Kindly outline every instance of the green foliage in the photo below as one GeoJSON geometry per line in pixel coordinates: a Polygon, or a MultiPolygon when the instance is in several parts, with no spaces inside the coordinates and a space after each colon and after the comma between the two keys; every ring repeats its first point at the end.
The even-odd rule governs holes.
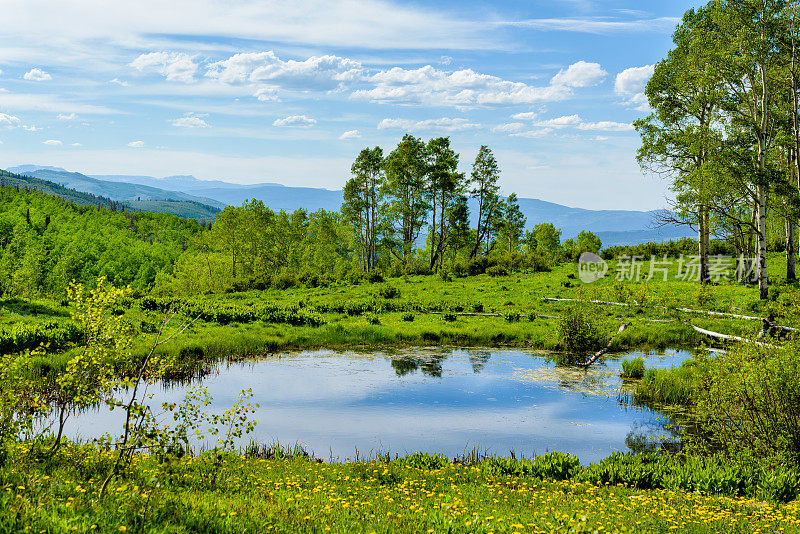
{"type": "Polygon", "coordinates": [[[568,364],[581,362],[585,360],[588,353],[598,349],[601,344],[599,326],[586,308],[579,306],[573,306],[566,309],[558,320],[557,331],[560,344],[566,354],[561,356],[560,362],[568,364]]]}
{"type": "Polygon", "coordinates": [[[645,373],[645,367],[643,358],[639,357],[636,358],[623,360],[621,366],[622,368],[620,376],[629,379],[642,379],[645,373]]]}
{"type": "Polygon", "coordinates": [[[480,462],[480,469],[493,474],[505,476],[557,480],[566,480],[572,478],[580,469],[580,460],[575,456],[559,452],[549,452],[545,454],[529,459],[521,459],[498,457],[490,457],[480,462]]]}
{"type": "Polygon", "coordinates": [[[445,312],[443,313],[442,314],[442,320],[446,322],[455,322],[457,319],[457,315],[454,313],[449,312],[445,312]]]}
{"type": "Polygon", "coordinates": [[[701,437],[713,448],[720,447],[734,455],[782,464],[797,465],[800,460],[800,428],[796,423],[800,417],[800,343],[794,338],[785,349],[768,348],[750,343],[742,343],[732,348],[726,356],[709,360],[696,394],[696,409],[705,431],[701,437]]]}
{"type": "Polygon", "coordinates": [[[436,470],[450,466],[450,462],[448,458],[441,454],[414,453],[398,459],[396,462],[401,465],[415,469],[436,470]]]}
{"type": "Polygon", "coordinates": [[[687,406],[693,403],[695,393],[697,389],[700,376],[699,370],[705,363],[701,360],[694,359],[685,361],[679,367],[670,369],[647,369],[641,380],[636,386],[635,395],[636,402],[648,405],[656,406],[660,405],[687,406]]]}
{"type": "Polygon", "coordinates": [[[413,322],[415,319],[415,317],[413,313],[406,313],[402,315],[402,320],[406,322],[413,322]]]}
{"type": "Polygon", "coordinates": [[[378,295],[385,299],[392,299],[399,298],[400,292],[396,287],[389,284],[384,284],[378,288],[378,295]]]}
{"type": "Polygon", "coordinates": [[[92,283],[100,276],[105,276],[112,284],[146,290],[153,285],[158,272],[171,267],[193,236],[201,230],[196,222],[164,214],[142,213],[125,213],[101,207],[76,205],[59,198],[35,191],[18,190],[0,186],[0,294],[21,296],[46,295],[64,295],[69,284],[74,280],[83,284],[92,283]]]}

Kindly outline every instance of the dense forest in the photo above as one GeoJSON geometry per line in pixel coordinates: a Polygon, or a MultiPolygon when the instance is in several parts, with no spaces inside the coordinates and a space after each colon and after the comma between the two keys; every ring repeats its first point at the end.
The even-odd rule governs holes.
{"type": "Polygon", "coordinates": [[[586,251],[599,252],[602,242],[588,230],[562,243],[560,230],[545,222],[528,229],[514,193],[503,199],[499,193],[500,166],[488,147],[481,147],[469,177],[457,171],[459,156],[450,147],[449,138],[437,138],[426,142],[407,134],[386,158],[379,147],[363,150],[354,161],[341,212],[273,211],[256,199],[239,206],[229,206],[207,225],[164,214],[124,211],[126,206],[39,180],[35,186],[61,198],[20,187],[22,177],[5,172],[0,204],[0,291],[9,295],[31,296],[41,294],[62,295],[71,280],[87,282],[101,275],[116,285],[130,285],[136,290],[184,294],[302,285],[317,286],[340,280],[356,283],[376,270],[381,275],[442,273],[443,277],[483,273],[500,274],[522,269],[540,270],[586,251]],[[471,227],[467,197],[478,199],[477,227],[471,227]]]}

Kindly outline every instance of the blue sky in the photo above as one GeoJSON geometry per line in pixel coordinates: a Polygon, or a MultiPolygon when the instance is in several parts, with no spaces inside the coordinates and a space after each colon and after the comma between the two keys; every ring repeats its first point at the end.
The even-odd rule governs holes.
{"type": "Polygon", "coordinates": [[[467,171],[481,143],[492,148],[500,162],[502,191],[585,208],[655,209],[666,206],[667,185],[657,177],[643,176],[634,159],[639,140],[629,123],[648,112],[641,93],[653,66],[670,48],[670,34],[684,11],[700,3],[685,1],[580,0],[400,3],[380,1],[152,0],[105,2],[98,0],[4,0],[0,59],[0,168],[27,163],[58,166],[90,174],[194,175],[199,178],[246,183],[267,182],[340,189],[348,177],[350,164],[362,147],[379,145],[389,150],[406,131],[425,138],[448,135],[461,155],[461,167],[467,171]]]}

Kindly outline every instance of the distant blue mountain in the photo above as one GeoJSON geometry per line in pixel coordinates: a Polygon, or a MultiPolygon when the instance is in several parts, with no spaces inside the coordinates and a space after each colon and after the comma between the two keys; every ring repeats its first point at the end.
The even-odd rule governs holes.
{"type": "MultiPolygon", "coordinates": [[[[318,188],[294,187],[273,183],[243,185],[217,180],[201,180],[189,175],[170,176],[164,178],[130,175],[95,175],[91,177],[69,173],[62,169],[26,165],[7,169],[13,172],[38,175],[42,178],[61,183],[56,176],[62,173],[70,178],[68,187],[114,198],[124,193],[129,200],[136,191],[148,193],[142,199],[170,198],[200,201],[213,206],[238,205],[249,199],[262,200],[270,209],[291,211],[301,208],[311,211],[322,209],[333,211],[339,210],[342,202],[342,191],[318,188]],[[101,182],[102,188],[97,191],[98,183],[79,183],[85,178],[101,182]],[[119,187],[109,187],[114,183],[119,187]]],[[[562,230],[562,239],[573,238],[581,231],[588,230],[598,235],[606,246],[634,244],[651,241],[657,242],[695,236],[688,227],[673,226],[656,229],[654,223],[656,212],[625,210],[591,210],[569,207],[537,199],[519,198],[520,207],[527,220],[527,229],[536,224],[550,222],[562,230]]],[[[473,216],[477,211],[471,201],[470,207],[473,216]]]]}

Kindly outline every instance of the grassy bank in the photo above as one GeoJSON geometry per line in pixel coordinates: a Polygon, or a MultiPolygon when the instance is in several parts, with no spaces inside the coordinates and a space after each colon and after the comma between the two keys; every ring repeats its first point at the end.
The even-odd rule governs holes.
{"type": "Polygon", "coordinates": [[[765,502],[759,493],[752,498],[736,496],[735,474],[715,466],[704,479],[703,468],[693,467],[697,484],[705,483],[705,488],[681,486],[680,470],[654,460],[633,462],[626,457],[613,457],[602,464],[581,468],[567,455],[552,454],[535,460],[487,459],[475,464],[454,464],[438,456],[415,455],[390,462],[376,461],[325,464],[298,457],[248,458],[227,454],[222,461],[208,455],[198,458],[186,457],[161,466],[152,458],[136,456],[127,476],[112,483],[109,493],[100,500],[96,491],[110,461],[110,454],[86,447],[65,449],[52,460],[22,468],[23,462],[9,462],[0,471],[0,532],[69,532],[482,532],[800,532],[800,503],[781,504],[765,502]]]}

